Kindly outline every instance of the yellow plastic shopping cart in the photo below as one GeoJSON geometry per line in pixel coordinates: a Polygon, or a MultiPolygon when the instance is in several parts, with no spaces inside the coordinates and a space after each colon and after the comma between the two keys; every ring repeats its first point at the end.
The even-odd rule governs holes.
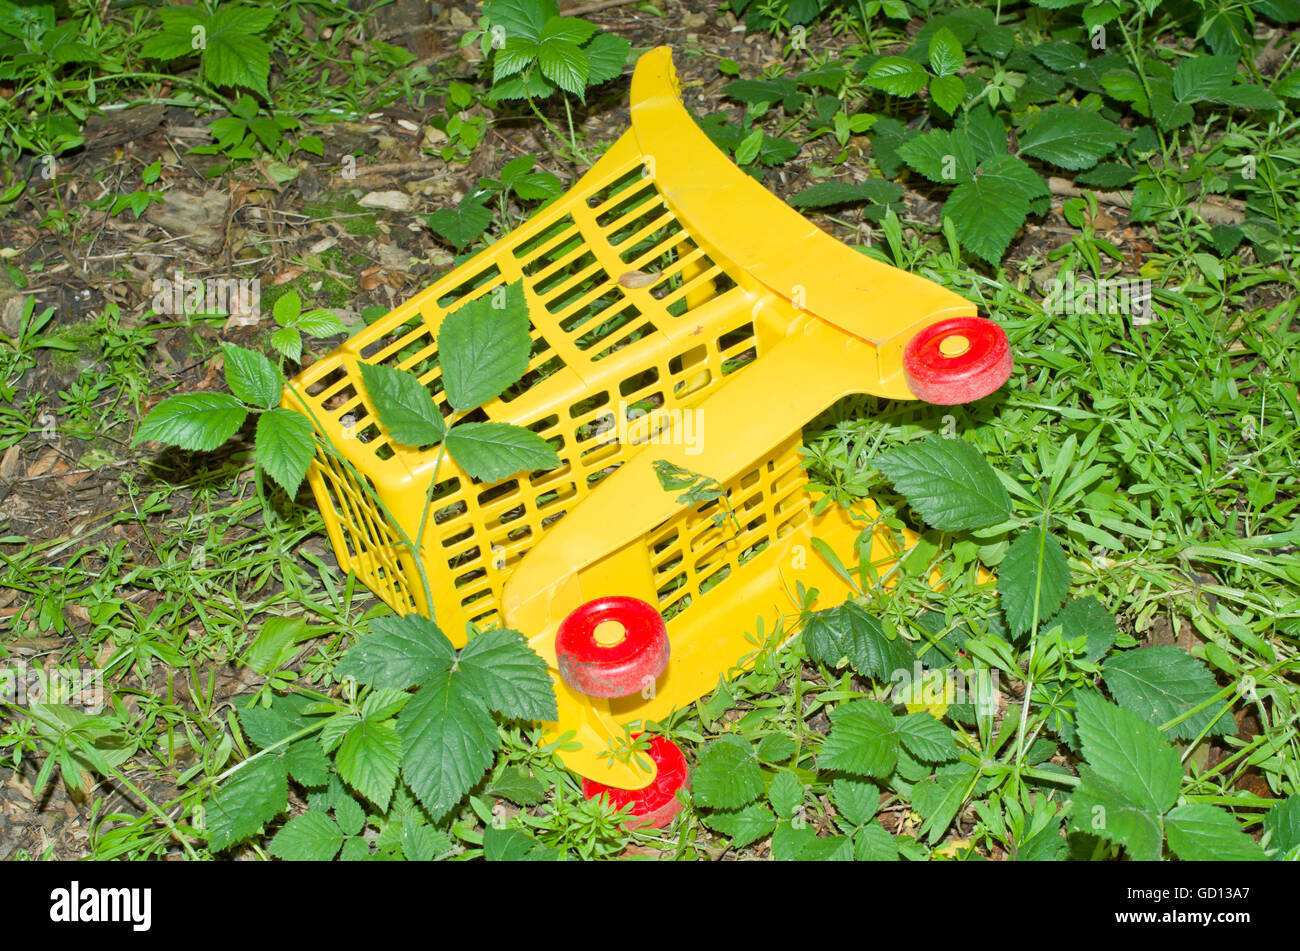
{"type": "MultiPolygon", "coordinates": [[[[862,528],[834,505],[815,515],[800,460],[801,427],[833,402],[852,392],[953,404],[986,396],[1008,379],[1012,359],[1004,332],[954,292],[858,253],[819,230],[734,166],[699,129],[681,104],[669,48],[642,55],[632,81],[631,127],[565,196],[307,369],[288,384],[284,405],[307,410],[337,453],[319,453],[308,475],[339,561],[399,613],[431,613],[459,647],[468,623],[523,631],[553,672],[560,711],[547,739],[569,735],[563,762],[587,779],[587,794],[606,793],[653,825],[671,819],[687,772],[681,752],[660,737],[650,742],[651,769],[634,757],[610,755],[638,723],[659,719],[706,694],[757,651],[746,635],[758,617],[790,614],[797,582],[818,590],[822,605],[843,601],[849,588],[810,543],[817,537],[850,564],[862,528]],[[525,426],[558,447],[559,468],[478,484],[445,457],[423,538],[415,538],[438,454],[395,443],[387,436],[361,383],[359,362],[415,371],[443,405],[436,341],[442,316],[502,285],[522,280],[531,317],[532,358],[522,382],[482,408],[488,419],[525,426]],[[720,481],[727,495],[708,506],[686,506],[662,488],[655,470],[659,460],[720,481]],[[430,606],[404,535],[418,543],[432,592],[430,606]]],[[[882,532],[869,556],[884,563],[898,555],[882,532]]]]}

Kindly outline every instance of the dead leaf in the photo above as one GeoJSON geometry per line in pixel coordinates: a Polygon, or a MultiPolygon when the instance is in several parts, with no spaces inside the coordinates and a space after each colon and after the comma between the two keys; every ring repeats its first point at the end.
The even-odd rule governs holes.
{"type": "Polygon", "coordinates": [[[53,449],[47,449],[28,469],[25,476],[30,479],[44,475],[52,471],[55,465],[59,460],[59,454],[53,449]]]}
{"type": "Polygon", "coordinates": [[[16,444],[8,448],[0,460],[0,476],[8,480],[12,480],[17,476],[20,459],[20,446],[16,444]]]}
{"type": "Polygon", "coordinates": [[[398,212],[405,212],[409,210],[412,204],[412,197],[400,191],[391,190],[371,192],[363,196],[358,202],[359,207],[380,209],[398,212]]]}
{"type": "Polygon", "coordinates": [[[272,286],[280,286],[293,280],[305,273],[306,268],[301,266],[291,266],[278,272],[272,277],[272,286]]]}
{"type": "Polygon", "coordinates": [[[226,218],[230,204],[228,196],[220,190],[211,189],[200,195],[178,189],[173,189],[165,193],[163,203],[150,206],[145,213],[145,219],[197,250],[207,253],[214,253],[220,249],[224,241],[226,218]]]}
{"type": "Polygon", "coordinates": [[[618,283],[625,288],[640,288],[649,286],[654,283],[659,279],[659,275],[637,270],[626,272],[619,277],[618,283]]]}
{"type": "Polygon", "coordinates": [[[362,271],[360,276],[359,283],[360,287],[364,290],[372,290],[383,283],[382,266],[375,266],[362,271]]]}

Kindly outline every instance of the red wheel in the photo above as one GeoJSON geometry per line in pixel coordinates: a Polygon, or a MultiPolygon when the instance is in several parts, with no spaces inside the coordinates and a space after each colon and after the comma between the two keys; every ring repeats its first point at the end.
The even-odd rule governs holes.
{"type": "Polygon", "coordinates": [[[649,755],[658,770],[654,782],[641,790],[628,790],[609,786],[587,779],[583,781],[583,794],[588,800],[606,794],[615,810],[631,802],[633,807],[626,828],[660,828],[668,824],[682,809],[684,804],[676,797],[677,790],[689,788],[687,763],[681,749],[669,740],[657,736],[650,739],[649,755]]]}
{"type": "Polygon", "coordinates": [[[559,625],[555,645],[560,675],[567,685],[587,696],[605,698],[623,697],[639,692],[654,681],[666,669],[670,652],[665,624],[659,612],[647,602],[632,597],[610,596],[589,601],[569,614],[559,625]]]}
{"type": "Polygon", "coordinates": [[[904,369],[912,392],[920,399],[933,404],[950,405],[974,401],[995,392],[1009,377],[1014,363],[1005,333],[999,325],[990,320],[977,317],[959,317],[938,322],[925,328],[907,343],[903,358],[904,369]]]}

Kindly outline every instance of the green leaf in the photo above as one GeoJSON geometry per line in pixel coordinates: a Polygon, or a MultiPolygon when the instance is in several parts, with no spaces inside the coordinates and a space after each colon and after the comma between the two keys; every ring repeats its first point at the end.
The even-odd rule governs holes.
{"type": "Polygon", "coordinates": [[[525,773],[519,766],[510,766],[505,769],[493,784],[491,790],[492,795],[504,798],[520,806],[527,806],[539,804],[545,799],[547,783],[536,777],[525,773]]]}
{"type": "Polygon", "coordinates": [[[441,442],[446,433],[445,421],[430,390],[413,373],[382,365],[358,362],[365,389],[375,407],[380,423],[389,430],[390,437],[397,442],[413,446],[427,446],[441,442]]]}
{"type": "Polygon", "coordinates": [[[524,831],[514,828],[499,829],[490,825],[485,830],[483,836],[484,859],[488,861],[555,861],[563,856],[559,850],[545,845],[524,831]]]}
{"type": "Polygon", "coordinates": [[[897,56],[886,56],[877,60],[869,67],[865,80],[867,84],[880,89],[894,96],[909,96],[914,94],[926,85],[929,76],[921,65],[909,59],[897,56]]]}
{"type": "Polygon", "coordinates": [[[434,232],[446,240],[458,250],[462,250],[486,230],[492,219],[492,213],[477,196],[470,194],[464,197],[454,209],[448,208],[440,209],[425,217],[425,221],[434,232]]]}
{"type": "Polygon", "coordinates": [[[487,0],[483,8],[484,18],[489,25],[501,25],[506,31],[508,36],[524,36],[536,40],[540,39],[542,30],[549,20],[558,15],[558,5],[556,0],[487,0]]]}
{"type": "Polygon", "coordinates": [[[301,332],[295,327],[288,326],[277,329],[270,338],[271,347],[295,363],[301,359],[303,346],[301,332]]]}
{"type": "Polygon", "coordinates": [[[316,338],[330,337],[346,333],[348,329],[337,316],[327,309],[319,308],[302,312],[292,321],[292,325],[308,336],[316,338]]]}
{"type": "Polygon", "coordinates": [[[222,445],[240,428],[247,416],[247,410],[233,395],[218,393],[191,393],[167,398],[153,408],[141,423],[133,442],[133,446],[145,441],[156,441],[193,451],[211,451],[222,445]]]}
{"type": "Polygon", "coordinates": [[[602,33],[592,39],[585,49],[589,65],[588,86],[594,86],[617,78],[621,75],[631,49],[630,41],[612,33],[602,33]]]}
{"type": "Polygon", "coordinates": [[[1231,813],[1217,806],[1200,803],[1189,803],[1172,809],[1165,818],[1165,830],[1170,849],[1183,861],[1258,861],[1266,858],[1263,850],[1241,827],[1231,813]]]}
{"type": "Polygon", "coordinates": [[[819,837],[815,829],[806,823],[796,827],[788,822],[780,822],[773,834],[772,843],[772,858],[777,861],[808,861],[851,860],[853,856],[850,840],[842,836],[819,837]]]}
{"type": "Polygon", "coordinates": [[[1257,111],[1272,111],[1282,108],[1282,102],[1266,89],[1254,84],[1244,83],[1232,86],[1224,92],[1212,97],[1212,101],[1239,108],[1257,111]]]}
{"type": "Polygon", "coordinates": [[[1118,626],[1114,617],[1097,598],[1091,597],[1070,600],[1051,620],[1052,624],[1061,623],[1065,639],[1073,640],[1082,637],[1086,638],[1083,660],[1095,663],[1111,649],[1118,633],[1118,626]]]}
{"type": "MultiPolygon", "coordinates": [[[[946,77],[956,72],[964,63],[965,59],[960,42],[949,28],[941,27],[931,36],[928,49],[928,58],[931,70],[936,77],[946,77]]],[[[934,83],[931,82],[931,93],[934,94],[934,83]]]]}
{"type": "Polygon", "coordinates": [[[832,727],[818,755],[818,769],[833,770],[858,776],[885,779],[893,772],[897,762],[899,739],[894,718],[886,705],[878,701],[859,699],[841,705],[831,712],[832,727]]]}
{"type": "Polygon", "coordinates": [[[830,792],[831,800],[840,816],[851,827],[862,826],[870,822],[879,811],[881,788],[873,783],[847,776],[839,776],[832,781],[830,792]]]}
{"type": "Polygon", "coordinates": [[[1010,546],[998,569],[997,586],[1008,627],[1013,638],[1018,638],[1037,624],[1040,631],[1044,622],[1057,612],[1067,596],[1070,579],[1068,562],[1059,542],[1039,525],[1020,533],[1010,546]]]}
{"type": "Polygon", "coordinates": [[[856,602],[847,601],[837,607],[813,612],[805,623],[802,642],[810,659],[836,668],[844,658],[858,674],[886,682],[896,670],[910,669],[916,657],[910,643],[900,638],[888,639],[881,623],[856,602]]]}
{"type": "Polygon", "coordinates": [[[269,851],[277,857],[291,861],[330,861],[336,856],[343,843],[343,833],[336,821],[322,812],[309,811],[289,820],[270,842],[269,851]]]}
{"type": "Polygon", "coordinates": [[[593,36],[599,27],[595,24],[577,17],[553,16],[543,26],[539,39],[544,43],[550,40],[561,40],[580,46],[593,36]]]}
{"type": "Polygon", "coordinates": [[[903,746],[914,758],[927,763],[944,763],[958,758],[960,751],[951,730],[927,711],[920,711],[897,718],[896,727],[903,746]]]}
{"type": "Polygon", "coordinates": [[[1084,780],[1071,797],[1071,828],[1100,837],[1123,846],[1135,861],[1155,861],[1161,858],[1163,833],[1158,812],[1134,801],[1111,783],[1098,777],[1086,767],[1080,767],[1080,775],[1084,780]]]}
{"type": "Polygon", "coordinates": [[[975,447],[964,440],[929,435],[921,441],[894,449],[874,458],[874,462],[928,525],[942,531],[954,532],[990,526],[1006,520],[1011,514],[1010,498],[990,465],[975,447]]]}
{"type": "Polygon", "coordinates": [[[278,406],[284,381],[279,371],[266,356],[256,351],[223,342],[221,346],[224,356],[224,373],[228,385],[235,396],[246,403],[265,409],[278,406]]]}
{"type": "Polygon", "coordinates": [[[960,106],[966,95],[966,86],[962,79],[954,75],[948,75],[935,78],[930,83],[929,91],[931,100],[941,109],[951,115],[960,106]]]}
{"type": "Polygon", "coordinates": [[[348,836],[360,835],[365,825],[365,813],[361,806],[352,797],[342,797],[336,803],[334,809],[335,818],[344,834],[348,836]]]}
{"type": "Polygon", "coordinates": [[[340,777],[350,786],[373,803],[381,812],[387,810],[396,781],[401,761],[401,744],[393,722],[366,718],[352,726],[344,736],[335,754],[335,761],[340,777]]]}
{"type": "Polygon", "coordinates": [[[447,672],[425,683],[397,717],[397,731],[402,742],[403,776],[435,822],[439,821],[459,802],[490,766],[499,743],[496,725],[487,710],[475,695],[468,680],[447,672]]]}
{"type": "Polygon", "coordinates": [[[263,755],[244,766],[204,804],[205,824],[210,846],[215,851],[221,851],[249,838],[261,830],[263,826],[287,809],[287,766],[283,753],[263,755]]]}
{"type": "Polygon", "coordinates": [[[919,833],[933,844],[939,841],[953,821],[966,797],[972,790],[974,779],[978,771],[977,767],[967,764],[957,764],[942,768],[916,783],[912,789],[912,806],[925,818],[919,833]]]}
{"type": "Polygon", "coordinates": [[[866,202],[882,205],[900,200],[903,193],[902,186],[880,179],[876,179],[861,183],[821,182],[803,190],[792,197],[789,202],[790,206],[818,208],[866,202]]]}
{"type": "Polygon", "coordinates": [[[440,326],[437,340],[443,381],[449,403],[457,410],[467,411],[478,407],[501,394],[506,388],[520,379],[527,368],[531,347],[528,308],[521,281],[516,281],[467,303],[445,317],[440,326]]]}
{"type": "Polygon", "coordinates": [[[763,776],[750,744],[742,738],[732,735],[725,735],[705,745],[699,756],[691,781],[692,796],[697,804],[706,808],[736,810],[754,801],[764,792],[763,776]]]}
{"type": "Polygon", "coordinates": [[[522,471],[528,472],[553,468],[559,465],[558,456],[546,441],[529,430],[506,423],[468,423],[454,426],[446,436],[447,449],[458,464],[473,478],[486,482],[495,482],[522,471]]]}
{"type": "Polygon", "coordinates": [[[1121,144],[1131,138],[1132,134],[1094,112],[1074,106],[1056,105],[1043,110],[1028,125],[1019,138],[1021,152],[1071,170],[1079,170],[1091,167],[1121,144]]]}
{"type": "Polygon", "coordinates": [[[1227,92],[1232,85],[1237,69],[1238,56],[1217,56],[1195,55],[1182,59],[1174,69],[1172,83],[1173,94],[1179,101],[1194,102],[1210,99],[1227,92]]]}
{"type": "MultiPolygon", "coordinates": [[[[252,89],[268,99],[267,81],[270,69],[270,46],[258,34],[266,31],[276,14],[275,8],[259,8],[244,4],[228,4],[218,7],[210,17],[200,13],[190,19],[190,25],[185,25],[183,18],[173,18],[173,23],[163,22],[178,42],[182,35],[191,45],[196,39],[191,28],[196,21],[204,30],[201,57],[205,79],[218,86],[236,86],[252,89]]],[[[169,48],[178,50],[179,42],[169,48]]]]}
{"type": "Polygon", "coordinates": [[[1295,794],[1276,804],[1264,815],[1263,826],[1264,831],[1269,834],[1269,848],[1279,850],[1276,858],[1295,857],[1296,850],[1300,848],[1300,794],[1295,794]]]}
{"type": "Polygon", "coordinates": [[[783,819],[791,819],[803,803],[805,791],[803,784],[789,771],[780,771],[772,780],[768,788],[768,799],[776,815],[783,819]]]}
{"type": "Polygon", "coordinates": [[[584,94],[590,72],[590,66],[586,53],[573,43],[562,40],[553,39],[542,42],[538,52],[538,61],[542,74],[562,89],[580,97],[584,94]]]}
{"type": "Polygon", "coordinates": [[[971,180],[977,164],[974,150],[970,141],[965,134],[946,130],[935,130],[910,139],[899,146],[897,152],[913,169],[936,183],[950,185],[971,180]]]}
{"type": "MultiPolygon", "coordinates": [[[[1205,664],[1177,646],[1161,646],[1123,652],[1110,657],[1102,667],[1102,673],[1110,693],[1120,705],[1158,727],[1214,696],[1219,691],[1213,676],[1205,664]]],[[[1211,721],[1217,705],[1213,705],[1171,728],[1167,735],[1175,739],[1193,740],[1211,721]]],[[[1226,710],[1209,731],[1212,736],[1235,732],[1235,723],[1226,710]]]]}
{"type": "Polygon", "coordinates": [[[333,672],[337,678],[354,677],[362,683],[377,687],[409,688],[451,668],[455,653],[450,642],[432,621],[417,615],[380,617],[371,622],[371,632],[347,651],[333,672]]]}
{"type": "Polygon", "coordinates": [[[769,763],[785,763],[796,753],[796,746],[794,740],[785,734],[773,733],[765,736],[758,742],[757,755],[760,760],[769,763]]]}
{"type": "Polygon", "coordinates": [[[742,808],[734,810],[713,810],[701,815],[702,822],[710,828],[732,839],[732,848],[741,849],[770,835],[776,828],[778,823],[770,809],[760,802],[752,802],[742,808]]]}
{"type": "Polygon", "coordinates": [[[980,104],[966,113],[959,126],[961,132],[969,142],[976,158],[980,162],[1007,154],[1007,130],[1004,122],[990,110],[987,105],[980,104]]]}
{"type": "Polygon", "coordinates": [[[1035,206],[1035,196],[1047,196],[1047,185],[1024,161],[1015,156],[1001,155],[987,160],[981,165],[972,181],[959,184],[944,204],[943,215],[952,219],[961,246],[992,264],[996,264],[1005,252],[1015,234],[1035,206]]]}
{"type": "Polygon", "coordinates": [[[460,651],[457,664],[461,677],[465,678],[480,700],[490,709],[504,716],[520,719],[552,721],[558,716],[553,684],[543,660],[528,644],[521,633],[507,629],[497,629],[482,634],[472,640],[460,651]]]}
{"type": "Polygon", "coordinates": [[[311,737],[305,737],[287,746],[286,758],[289,774],[294,780],[307,787],[320,787],[327,784],[331,774],[329,761],[316,740],[311,737]]]}
{"type": "Polygon", "coordinates": [[[1156,728],[1133,713],[1108,703],[1094,693],[1080,691],[1077,696],[1076,722],[1084,756],[1096,777],[1120,791],[1135,805],[1157,815],[1169,809],[1178,798],[1183,770],[1177,753],[1164,739],[1156,728]]]}
{"type": "Polygon", "coordinates": [[[297,652],[297,644],[313,635],[303,618],[271,617],[265,623],[261,631],[240,659],[242,664],[263,675],[270,676],[291,661],[297,652]]]}
{"type": "Polygon", "coordinates": [[[277,407],[264,412],[258,419],[255,441],[255,456],[257,465],[285,490],[291,499],[295,496],[308,470],[315,451],[312,424],[307,417],[293,410],[277,407]]]}
{"type": "Polygon", "coordinates": [[[869,823],[854,835],[854,857],[859,861],[884,862],[895,862],[898,858],[898,845],[893,835],[886,831],[879,821],[869,823]]]}
{"type": "Polygon", "coordinates": [[[510,37],[495,54],[493,80],[494,85],[517,73],[521,72],[536,60],[539,45],[535,40],[524,37],[510,37]]]}
{"type": "Polygon", "coordinates": [[[451,851],[452,845],[449,837],[443,832],[426,825],[419,825],[412,821],[408,820],[402,824],[401,835],[402,850],[404,857],[411,861],[430,861],[451,851]]]}

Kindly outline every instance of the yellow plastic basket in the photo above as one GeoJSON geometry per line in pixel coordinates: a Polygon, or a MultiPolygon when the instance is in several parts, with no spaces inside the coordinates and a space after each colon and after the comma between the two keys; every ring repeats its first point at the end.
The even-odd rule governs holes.
{"type": "MultiPolygon", "coordinates": [[[[713,690],[720,675],[742,666],[759,649],[746,636],[758,618],[792,613],[797,582],[820,590],[821,605],[839,603],[849,590],[810,544],[817,537],[852,564],[861,528],[834,506],[814,516],[800,457],[802,426],[836,400],[852,392],[951,403],[992,392],[1011,371],[1004,335],[957,294],[856,252],[819,230],[734,166],[699,129],[681,104],[669,49],[659,47],[640,58],[632,83],[631,127],[565,196],[295,377],[283,404],[306,411],[348,466],[322,451],[308,474],[339,562],[398,612],[433,613],[454,644],[463,645],[467,622],[522,631],[554,673],[560,712],[547,737],[572,736],[564,763],[585,777],[622,789],[642,789],[656,777],[635,760],[607,755],[637,720],[658,719],[713,690]],[[523,473],[494,484],[475,483],[445,456],[421,547],[434,601],[430,611],[409,549],[389,525],[384,510],[414,540],[437,456],[388,439],[362,386],[357,363],[383,364],[416,372],[443,405],[437,358],[437,331],[444,315],[501,285],[522,280],[531,314],[533,353],[525,378],[482,410],[486,419],[526,426],[552,443],[563,464],[550,472],[523,473]],[[654,605],[666,619],[672,659],[650,690],[609,701],[582,695],[560,678],[554,642],[557,625],[582,603],[608,595],[630,595],[654,605]],[[740,527],[715,525],[714,511],[685,507],[659,485],[653,463],[661,459],[721,481],[740,527]]],[[[884,564],[898,556],[882,535],[869,555],[884,564]]]]}

